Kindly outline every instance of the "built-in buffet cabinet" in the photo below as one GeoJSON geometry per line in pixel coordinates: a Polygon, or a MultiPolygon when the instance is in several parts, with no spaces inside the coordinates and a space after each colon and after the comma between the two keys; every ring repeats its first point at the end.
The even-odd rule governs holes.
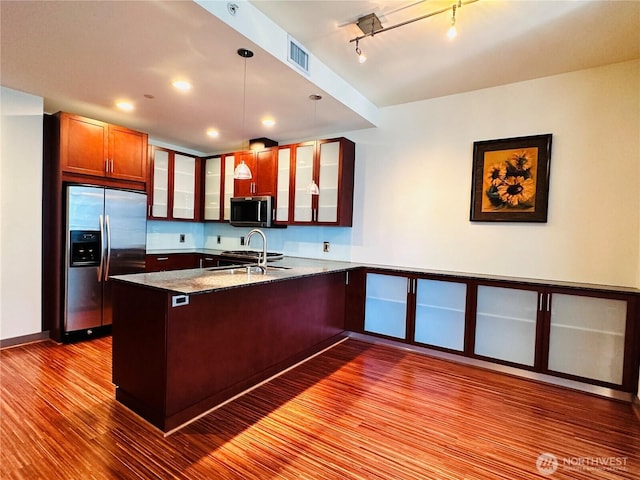
{"type": "Polygon", "coordinates": [[[621,289],[591,286],[582,284],[555,285],[503,280],[473,279],[451,275],[407,274],[372,269],[368,271],[362,281],[364,312],[362,324],[351,326],[356,331],[417,345],[614,389],[630,392],[636,388],[638,365],[638,330],[639,301],[637,293],[626,293],[621,289]]]}
{"type": "MultiPolygon", "coordinates": [[[[58,112],[56,116],[59,122],[59,154],[60,168],[64,174],[77,175],[145,184],[147,180],[147,148],[148,138],[147,134],[123,127],[76,115],[63,112],[58,112]]],[[[136,185],[127,185],[132,189],[136,185]]]]}
{"type": "Polygon", "coordinates": [[[150,146],[150,153],[152,177],[149,183],[148,196],[148,217],[152,219],[200,221],[200,159],[194,156],[155,146],[150,146]]]}

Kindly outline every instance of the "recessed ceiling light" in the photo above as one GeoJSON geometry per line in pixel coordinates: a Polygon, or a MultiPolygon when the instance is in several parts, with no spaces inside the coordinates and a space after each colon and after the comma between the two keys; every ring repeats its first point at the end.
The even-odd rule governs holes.
{"type": "Polygon", "coordinates": [[[116,106],[120,109],[124,111],[132,111],[134,108],[133,104],[127,101],[118,101],[116,104],[116,106]]]}
{"type": "Polygon", "coordinates": [[[215,129],[212,128],[207,130],[207,135],[212,138],[217,138],[219,135],[219,131],[215,129]]]}
{"type": "Polygon", "coordinates": [[[262,120],[262,124],[265,126],[270,127],[275,125],[276,123],[274,119],[270,118],[266,118],[262,120]]]}
{"type": "Polygon", "coordinates": [[[183,80],[178,80],[180,81],[175,81],[171,84],[177,89],[182,91],[186,91],[191,90],[192,86],[189,82],[183,80]]]}

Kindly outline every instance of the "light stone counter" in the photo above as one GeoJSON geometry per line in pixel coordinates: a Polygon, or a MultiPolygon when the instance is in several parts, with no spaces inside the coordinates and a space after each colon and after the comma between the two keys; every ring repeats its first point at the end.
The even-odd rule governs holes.
{"type": "Polygon", "coordinates": [[[256,284],[287,280],[309,276],[344,271],[362,266],[354,263],[291,257],[286,257],[282,260],[269,263],[266,274],[261,272],[251,265],[248,272],[247,265],[239,265],[235,268],[227,267],[200,268],[183,270],[123,275],[109,277],[115,280],[188,295],[204,293],[256,284]]]}

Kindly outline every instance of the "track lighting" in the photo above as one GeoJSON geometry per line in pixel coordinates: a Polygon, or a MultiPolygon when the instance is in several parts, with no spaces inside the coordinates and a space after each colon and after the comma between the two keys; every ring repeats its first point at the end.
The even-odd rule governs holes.
{"type": "Polygon", "coordinates": [[[457,36],[457,32],[455,24],[456,22],[456,10],[457,6],[455,3],[452,7],[452,12],[451,25],[447,33],[448,38],[452,39],[456,37],[457,36]]]}
{"type": "Polygon", "coordinates": [[[360,41],[356,40],[356,45],[355,49],[356,53],[358,56],[359,62],[362,63],[366,62],[367,58],[365,54],[363,53],[359,47],[359,42],[360,41]]]}
{"type": "Polygon", "coordinates": [[[355,41],[356,45],[355,51],[361,64],[366,58],[359,46],[359,41],[367,37],[372,37],[381,33],[413,23],[433,16],[452,11],[451,24],[446,36],[453,38],[457,35],[456,24],[456,14],[462,6],[477,2],[479,0],[468,0],[466,1],[458,0],[450,7],[446,7],[426,14],[394,25],[387,27],[383,27],[375,14],[373,13],[360,17],[356,23],[363,34],[350,40],[350,43],[355,41]]]}

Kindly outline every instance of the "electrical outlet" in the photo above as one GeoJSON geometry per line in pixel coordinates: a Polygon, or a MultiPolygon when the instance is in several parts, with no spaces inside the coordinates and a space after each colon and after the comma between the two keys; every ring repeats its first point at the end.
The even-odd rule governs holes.
{"type": "Polygon", "coordinates": [[[245,245],[245,238],[246,237],[242,236],[240,238],[240,244],[241,246],[245,245]]]}
{"type": "Polygon", "coordinates": [[[221,237],[219,234],[217,237],[217,244],[221,244],[221,237]]]}
{"type": "Polygon", "coordinates": [[[182,243],[186,242],[185,241],[185,234],[180,234],[179,238],[179,242],[182,243]]]}
{"type": "Polygon", "coordinates": [[[328,253],[330,250],[330,242],[326,241],[324,242],[323,243],[323,252],[328,253]]]}

